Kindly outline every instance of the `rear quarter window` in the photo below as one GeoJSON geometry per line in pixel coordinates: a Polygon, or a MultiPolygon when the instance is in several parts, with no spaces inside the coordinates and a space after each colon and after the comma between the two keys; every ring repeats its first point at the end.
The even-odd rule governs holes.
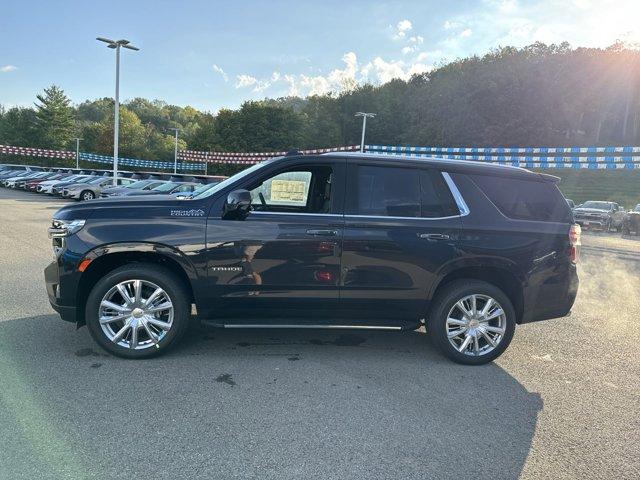
{"type": "Polygon", "coordinates": [[[502,214],[511,219],[571,223],[571,211],[562,194],[554,183],[542,181],[526,180],[503,177],[479,175],[471,175],[473,181],[499,210],[502,214]]]}

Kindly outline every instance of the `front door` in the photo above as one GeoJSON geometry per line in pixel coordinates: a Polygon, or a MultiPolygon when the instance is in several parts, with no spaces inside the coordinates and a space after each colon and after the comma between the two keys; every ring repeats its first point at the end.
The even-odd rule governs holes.
{"type": "Polygon", "coordinates": [[[224,220],[220,218],[209,218],[207,230],[207,244],[209,287],[213,306],[213,316],[224,318],[242,318],[253,324],[271,318],[272,323],[282,323],[283,318],[327,319],[328,314],[336,309],[339,296],[340,259],[344,218],[342,214],[343,194],[344,160],[286,165],[237,187],[249,190],[252,196],[252,210],[245,220],[224,220]]]}
{"type": "Polygon", "coordinates": [[[343,287],[341,291],[341,305],[344,316],[369,318],[374,323],[383,323],[391,319],[413,320],[424,317],[427,292],[437,278],[437,273],[445,263],[457,257],[456,243],[461,225],[460,213],[441,173],[408,165],[400,166],[377,163],[350,164],[348,169],[345,225],[342,262],[343,287]]]}

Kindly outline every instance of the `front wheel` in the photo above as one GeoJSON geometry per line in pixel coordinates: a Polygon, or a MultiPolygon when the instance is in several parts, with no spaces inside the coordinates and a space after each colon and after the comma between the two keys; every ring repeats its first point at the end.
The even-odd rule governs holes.
{"type": "Polygon", "coordinates": [[[89,295],[86,306],[86,323],[90,333],[96,342],[103,348],[114,355],[127,358],[148,358],[165,352],[180,339],[187,329],[190,315],[190,301],[185,289],[172,272],[162,267],[149,264],[129,264],[115,269],[97,282],[89,295]]]}
{"type": "Polygon", "coordinates": [[[491,362],[503,353],[511,341],[515,330],[515,311],[511,302],[502,290],[489,283],[476,280],[458,280],[446,286],[434,299],[428,315],[427,334],[442,353],[455,362],[470,365],[478,365],[491,362]]]}
{"type": "Polygon", "coordinates": [[[87,190],[82,192],[79,198],[81,199],[79,200],[86,201],[92,200],[95,198],[95,194],[91,191],[89,190],[87,190]]]}

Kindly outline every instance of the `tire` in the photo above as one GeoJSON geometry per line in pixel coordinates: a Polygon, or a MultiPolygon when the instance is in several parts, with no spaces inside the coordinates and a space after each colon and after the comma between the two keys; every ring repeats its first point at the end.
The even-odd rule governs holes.
{"type": "Polygon", "coordinates": [[[87,201],[92,200],[95,198],[95,194],[91,191],[89,190],[85,190],[84,192],[83,190],[79,196],[79,200],[83,201],[87,201]]]}
{"type": "Polygon", "coordinates": [[[468,365],[479,365],[488,363],[494,360],[504,352],[512,340],[515,331],[516,317],[514,307],[505,293],[494,285],[483,281],[468,279],[461,279],[453,282],[440,291],[433,300],[427,318],[427,333],[435,346],[447,357],[457,363],[468,365]],[[487,322],[472,321],[469,326],[452,327],[447,318],[456,319],[462,311],[456,306],[457,302],[470,298],[475,295],[478,314],[486,304],[488,297],[499,305],[490,306],[489,313],[494,314],[498,313],[497,307],[501,307],[503,314],[487,322]],[[478,354],[473,353],[476,342],[472,340],[462,353],[451,342],[457,343],[462,348],[467,336],[478,338],[478,354]],[[455,328],[465,329],[469,335],[463,334],[450,340],[448,334],[456,332],[455,328]],[[485,335],[496,342],[496,346],[492,348],[485,335]],[[493,327],[493,331],[484,330],[489,327],[493,327]],[[496,332],[502,330],[502,335],[496,332]]]}
{"type": "Polygon", "coordinates": [[[119,357],[137,359],[154,357],[167,351],[179,342],[189,326],[191,307],[189,296],[182,284],[170,270],[153,264],[133,263],[118,268],[108,273],[95,284],[87,299],[85,313],[86,324],[92,337],[104,350],[119,357]],[[161,289],[162,293],[150,302],[151,308],[160,309],[154,313],[149,313],[142,302],[127,303],[116,286],[124,283],[124,287],[132,298],[136,280],[141,283],[139,298],[151,300],[151,293],[161,289]],[[99,316],[124,317],[101,326],[99,316]],[[104,298],[125,311],[101,307],[104,298]],[[118,340],[117,336],[121,331],[125,331],[124,336],[118,340]],[[160,308],[170,304],[173,310],[160,308]],[[129,322],[129,328],[125,329],[125,322],[129,322]],[[137,331],[134,340],[132,331],[137,331]]]}

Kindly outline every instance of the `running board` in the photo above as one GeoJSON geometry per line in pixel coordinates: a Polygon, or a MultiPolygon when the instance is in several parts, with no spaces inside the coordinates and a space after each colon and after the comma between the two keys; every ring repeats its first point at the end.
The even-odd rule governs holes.
{"type": "Polygon", "coordinates": [[[374,330],[391,330],[398,331],[403,329],[399,326],[381,326],[359,325],[325,325],[321,324],[317,325],[291,324],[224,324],[223,327],[230,329],[351,329],[374,330]]]}

